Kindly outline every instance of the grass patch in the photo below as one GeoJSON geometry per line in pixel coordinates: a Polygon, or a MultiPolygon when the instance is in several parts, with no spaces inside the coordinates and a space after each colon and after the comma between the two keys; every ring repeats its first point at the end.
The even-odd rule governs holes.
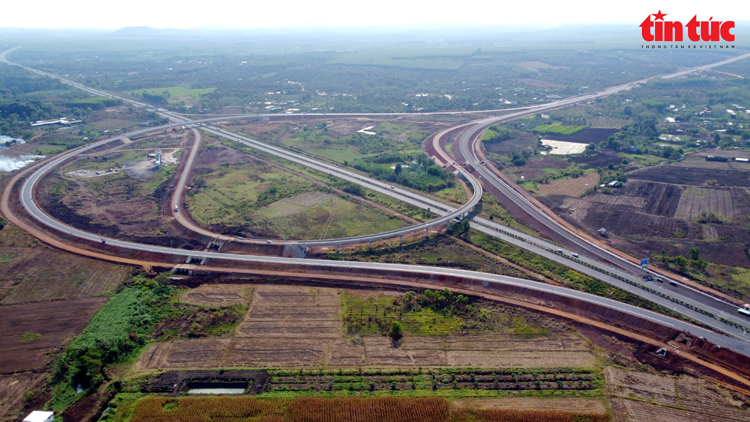
{"type": "Polygon", "coordinates": [[[42,338],[42,335],[38,333],[32,332],[26,332],[21,335],[21,336],[19,340],[20,343],[27,343],[42,338]]]}
{"type": "Polygon", "coordinates": [[[186,197],[186,205],[195,221],[204,226],[218,225],[233,226],[243,226],[253,221],[250,214],[258,208],[284,198],[316,190],[311,183],[301,178],[267,165],[250,166],[246,165],[236,166],[216,166],[209,173],[196,176],[193,181],[194,188],[186,197]]]}
{"type": "Polygon", "coordinates": [[[543,327],[534,324],[530,322],[526,319],[520,316],[512,316],[513,330],[513,334],[514,334],[526,337],[535,337],[547,335],[549,332],[549,330],[543,327]]]}
{"type": "Polygon", "coordinates": [[[341,259],[374,262],[397,263],[419,265],[425,265],[463,269],[523,278],[529,278],[526,274],[514,268],[478,252],[449,236],[432,236],[428,241],[422,238],[412,239],[404,239],[404,244],[400,247],[396,241],[389,247],[379,248],[371,250],[367,249],[357,250],[350,253],[329,254],[328,259],[341,259]]]}
{"type": "Polygon", "coordinates": [[[467,202],[471,198],[467,197],[467,193],[462,184],[459,182],[452,187],[443,189],[432,194],[439,198],[454,204],[458,204],[462,205],[467,202]]]}
{"type": "Polygon", "coordinates": [[[405,333],[419,336],[444,335],[459,331],[463,328],[463,321],[459,317],[451,315],[441,315],[430,309],[412,309],[406,312],[403,305],[399,303],[399,299],[388,296],[372,297],[365,299],[342,292],[341,297],[346,330],[349,334],[372,335],[380,334],[385,335],[391,329],[393,321],[401,321],[405,333]]]}
{"type": "Polygon", "coordinates": [[[176,104],[180,101],[188,98],[194,101],[198,101],[202,95],[214,92],[216,88],[193,89],[191,88],[176,86],[177,87],[155,88],[143,90],[138,90],[133,92],[140,93],[145,93],[149,95],[163,95],[165,91],[169,93],[169,104],[176,104]]]}
{"type": "Polygon", "coordinates": [[[222,144],[229,147],[270,160],[292,170],[313,178],[334,188],[346,191],[353,195],[361,197],[424,223],[435,216],[429,213],[424,210],[388,196],[351,183],[319,171],[258,151],[239,143],[226,140],[222,140],[222,144]],[[355,191],[349,191],[352,186],[356,186],[355,191]]]}
{"type": "Polygon", "coordinates": [[[491,220],[495,222],[526,233],[535,236],[539,236],[539,234],[534,230],[516,221],[512,215],[500,205],[497,199],[491,194],[487,192],[483,192],[480,216],[491,220]]]}
{"type": "Polygon", "coordinates": [[[348,335],[389,335],[397,341],[401,334],[394,336],[393,327],[395,322],[399,324],[404,334],[416,336],[444,336],[458,332],[473,331],[481,332],[492,331],[528,337],[545,336],[550,331],[521,316],[514,315],[505,308],[482,302],[477,302],[462,295],[456,295],[447,289],[440,291],[425,290],[422,294],[410,292],[397,296],[372,296],[365,298],[342,292],[341,298],[343,313],[344,329],[348,335]]]}
{"type": "Polygon", "coordinates": [[[58,145],[40,145],[36,147],[35,153],[38,155],[43,155],[48,156],[56,154],[67,150],[68,148],[66,146],[58,145]]]}
{"type": "Polygon", "coordinates": [[[588,127],[586,126],[568,125],[564,126],[559,122],[554,122],[556,123],[538,126],[533,129],[533,133],[546,134],[550,134],[568,136],[582,131],[588,127]]]}
{"type": "Polygon", "coordinates": [[[80,158],[63,169],[64,173],[80,170],[101,171],[117,167],[121,167],[128,163],[135,161],[144,160],[148,158],[148,151],[122,151],[112,153],[101,157],[93,156],[80,158]]]}
{"type": "Polygon", "coordinates": [[[186,197],[186,204],[193,218],[200,224],[206,226],[222,226],[230,232],[287,239],[292,238],[306,238],[310,239],[347,237],[393,230],[404,227],[408,224],[397,217],[364,204],[351,201],[349,196],[336,194],[328,188],[317,186],[303,178],[266,165],[250,166],[215,167],[213,172],[196,177],[194,190],[186,197]]]}

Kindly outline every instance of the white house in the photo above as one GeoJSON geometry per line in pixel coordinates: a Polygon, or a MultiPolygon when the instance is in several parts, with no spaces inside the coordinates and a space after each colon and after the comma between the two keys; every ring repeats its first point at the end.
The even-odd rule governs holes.
{"type": "Polygon", "coordinates": [[[27,417],[23,419],[23,422],[50,422],[54,421],[54,413],[50,411],[32,411],[27,417]]]}

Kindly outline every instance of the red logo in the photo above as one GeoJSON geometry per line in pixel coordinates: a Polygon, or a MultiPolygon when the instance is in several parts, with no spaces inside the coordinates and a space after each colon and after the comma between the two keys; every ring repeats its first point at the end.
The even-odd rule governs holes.
{"type": "Polygon", "coordinates": [[[684,33],[686,28],[689,40],[695,42],[701,41],[710,42],[715,42],[724,41],[731,42],[735,41],[735,35],[730,33],[730,30],[735,28],[735,21],[713,21],[713,16],[707,21],[698,21],[696,15],[685,25],[678,21],[665,21],[664,18],[667,14],[662,13],[659,9],[658,13],[648,15],[641,25],[643,39],[648,42],[677,41],[683,41],[684,33]]]}

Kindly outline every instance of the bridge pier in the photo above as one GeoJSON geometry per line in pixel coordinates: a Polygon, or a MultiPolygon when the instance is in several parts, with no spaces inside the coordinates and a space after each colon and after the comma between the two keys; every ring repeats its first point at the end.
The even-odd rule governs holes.
{"type": "Polygon", "coordinates": [[[338,243],[336,246],[336,253],[339,253],[340,251],[340,246],[338,243]]]}
{"type": "Polygon", "coordinates": [[[429,227],[427,227],[426,230],[426,239],[429,239],[429,227]]]}
{"type": "Polygon", "coordinates": [[[399,246],[402,246],[403,242],[403,235],[400,235],[399,238],[399,246]]]}
{"type": "Polygon", "coordinates": [[[370,240],[369,245],[369,249],[372,250],[373,246],[373,242],[374,241],[370,240]]]}

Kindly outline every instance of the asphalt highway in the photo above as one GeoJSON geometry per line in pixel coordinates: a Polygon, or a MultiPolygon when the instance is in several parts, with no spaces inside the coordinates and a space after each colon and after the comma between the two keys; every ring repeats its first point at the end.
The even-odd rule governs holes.
{"type": "MultiPolygon", "coordinates": [[[[596,258],[602,261],[612,262],[636,276],[627,277],[633,282],[645,287],[642,277],[651,273],[656,279],[659,275],[645,271],[630,261],[602,247],[579,236],[562,225],[541,210],[522,195],[518,186],[512,186],[500,178],[491,170],[485,166],[475,153],[476,144],[484,131],[491,125],[581,101],[594,99],[629,89],[634,85],[630,83],[586,95],[554,102],[535,108],[531,111],[520,111],[495,118],[484,119],[463,133],[458,140],[459,149],[463,158],[482,180],[490,184],[527,213],[550,230],[576,246],[576,251],[564,250],[564,254],[570,255],[574,252],[596,258]]],[[[722,318],[727,319],[750,330],[750,320],[744,318],[736,312],[737,306],[709,295],[699,290],[691,288],[677,280],[669,280],[661,284],[653,282],[649,288],[664,291],[672,297],[687,303],[691,303],[722,318]]],[[[750,57],[750,53],[727,60],[661,76],[663,78],[673,78],[708,69],[750,57]]],[[[643,83],[649,79],[645,79],[635,83],[643,83]]],[[[438,150],[444,154],[438,145],[438,150]]]]}
{"type": "MultiPolygon", "coordinates": [[[[702,336],[725,347],[750,355],[750,344],[745,333],[732,326],[718,323],[716,319],[682,306],[675,306],[673,301],[635,286],[637,294],[655,302],[671,306],[678,312],[733,336],[727,337],[675,319],[600,297],[530,281],[467,271],[405,265],[311,260],[271,257],[249,256],[208,252],[194,252],[102,238],[76,229],[54,220],[39,209],[33,199],[33,187],[43,175],[70,157],[71,153],[81,153],[118,138],[111,138],[62,155],[41,167],[24,182],[21,192],[21,200],[27,211],[36,219],[48,226],[75,236],[95,241],[103,240],[110,244],[121,248],[163,253],[180,256],[196,256],[234,260],[338,267],[361,268],[413,271],[429,274],[451,274],[490,282],[519,283],[530,288],[585,300],[618,309],[702,336]]],[[[312,160],[306,157],[260,143],[221,129],[202,127],[206,131],[245,143],[253,147],[307,166],[333,174],[359,184],[367,183],[366,187],[394,197],[401,196],[423,208],[429,204],[432,212],[443,216],[444,221],[439,219],[426,224],[448,221],[455,213],[453,208],[427,198],[416,199],[413,192],[398,190],[382,183],[342,169],[312,160]]],[[[583,273],[594,271],[599,279],[613,278],[607,282],[630,285],[620,280],[601,273],[601,262],[593,263],[600,271],[591,269],[584,260],[574,260],[557,252],[556,245],[522,234],[514,233],[510,229],[482,219],[474,219],[473,225],[478,229],[500,237],[507,236],[526,248],[556,261],[564,260],[566,265],[583,273]]],[[[182,124],[191,125],[226,120],[227,116],[201,121],[191,121],[181,116],[175,116],[165,110],[157,110],[171,115],[182,124]]],[[[548,108],[560,107],[564,101],[576,102],[585,100],[588,96],[551,103],[548,108]]],[[[150,128],[124,135],[129,137],[151,132],[160,128],[150,128]]],[[[633,85],[627,84],[618,89],[603,90],[599,95],[606,95],[633,85]]],[[[459,215],[472,208],[467,204],[459,209],[459,215]]],[[[94,89],[96,95],[113,96],[94,89]]],[[[0,60],[4,61],[6,53],[0,54],[0,60]]],[[[253,116],[237,116],[233,118],[248,118],[253,116]]],[[[533,112],[541,111],[540,107],[535,107],[533,112]]],[[[489,120],[479,124],[492,124],[489,120]]],[[[394,237],[393,233],[383,237],[394,237]]]]}

